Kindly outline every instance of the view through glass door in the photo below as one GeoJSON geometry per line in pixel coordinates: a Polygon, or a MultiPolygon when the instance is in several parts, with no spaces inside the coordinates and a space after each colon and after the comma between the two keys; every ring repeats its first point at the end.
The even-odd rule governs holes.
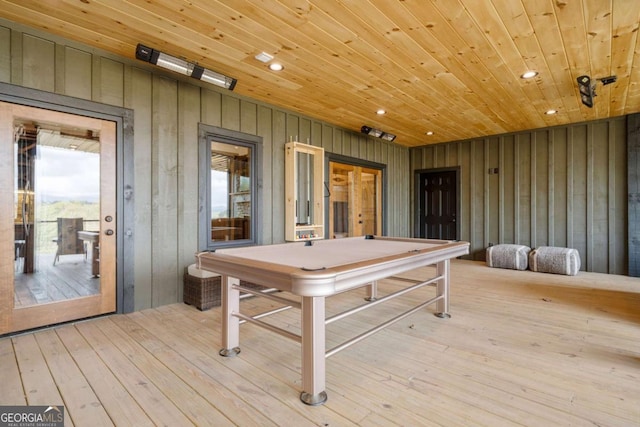
{"type": "Polygon", "coordinates": [[[116,211],[115,198],[115,150],[116,144],[115,123],[77,115],[0,102],[0,156],[3,160],[0,172],[0,225],[2,229],[0,269],[0,334],[13,332],[116,311],[115,250],[116,211]]]}
{"type": "Polygon", "coordinates": [[[369,235],[382,235],[382,170],[369,168],[360,166],[335,162],[331,161],[329,165],[330,189],[329,232],[330,238],[338,238],[369,235]]]}

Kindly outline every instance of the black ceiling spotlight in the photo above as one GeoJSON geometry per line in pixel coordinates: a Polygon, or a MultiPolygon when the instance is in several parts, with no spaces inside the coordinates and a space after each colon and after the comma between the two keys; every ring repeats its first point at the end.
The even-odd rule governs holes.
{"type": "Polygon", "coordinates": [[[225,88],[229,90],[233,90],[237,82],[237,80],[187,61],[161,52],[138,43],[136,50],[136,58],[138,59],[170,70],[218,86],[225,88]]]}
{"type": "Polygon", "coordinates": [[[582,103],[591,109],[593,106],[593,99],[596,95],[595,90],[595,84],[591,84],[591,79],[588,75],[583,75],[579,77],[578,76],[577,80],[581,98],[582,103]]]}
{"type": "MultiPolygon", "coordinates": [[[[596,96],[595,89],[596,84],[592,82],[591,77],[584,75],[577,78],[582,103],[590,108],[594,107],[593,106],[593,98],[596,96]]],[[[614,75],[610,76],[597,79],[602,82],[602,86],[617,82],[617,76],[614,75]]]]}
{"type": "Polygon", "coordinates": [[[361,132],[365,134],[383,139],[392,142],[395,140],[396,136],[392,134],[381,131],[383,130],[376,129],[365,125],[361,127],[361,132]]]}

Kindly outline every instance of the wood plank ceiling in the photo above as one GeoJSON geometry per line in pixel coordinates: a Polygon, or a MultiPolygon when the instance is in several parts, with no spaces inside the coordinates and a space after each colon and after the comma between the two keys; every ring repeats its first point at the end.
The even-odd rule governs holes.
{"type": "Polygon", "coordinates": [[[195,0],[0,0],[0,17],[23,24],[129,58],[135,58],[135,46],[140,43],[238,79],[235,92],[358,132],[365,124],[397,135],[396,144],[415,146],[577,122],[640,112],[640,41],[638,37],[640,2],[636,0],[275,0],[231,1],[195,0]],[[587,74],[597,82],[593,109],[581,104],[576,77],[587,74]],[[264,51],[286,67],[276,73],[254,57],[264,51]],[[616,74],[617,82],[605,86],[597,79],[616,74]],[[528,81],[519,77],[528,69],[540,73],[528,81]],[[544,113],[551,109],[559,111],[553,116],[544,113]],[[385,115],[376,115],[378,109],[387,110],[385,115]]]}

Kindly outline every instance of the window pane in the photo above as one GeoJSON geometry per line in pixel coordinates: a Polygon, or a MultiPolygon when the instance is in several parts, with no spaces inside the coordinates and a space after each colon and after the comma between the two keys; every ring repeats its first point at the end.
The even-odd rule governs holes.
{"type": "Polygon", "coordinates": [[[88,251],[87,235],[97,238],[100,218],[100,144],[98,132],[85,129],[66,127],[56,123],[38,122],[22,119],[15,123],[14,162],[15,213],[14,217],[15,263],[15,307],[22,307],[93,295],[100,293],[100,280],[96,271],[92,271],[92,261],[98,259],[92,251],[88,251]]]}
{"type": "Polygon", "coordinates": [[[210,177],[211,193],[210,197],[211,203],[210,207],[211,217],[211,241],[214,242],[252,239],[250,227],[251,221],[251,149],[246,146],[221,142],[211,141],[211,172],[210,177]]]}

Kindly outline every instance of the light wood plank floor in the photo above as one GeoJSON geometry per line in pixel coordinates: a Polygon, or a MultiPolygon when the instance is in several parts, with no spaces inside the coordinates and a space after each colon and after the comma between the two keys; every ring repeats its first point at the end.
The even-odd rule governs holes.
{"type": "MultiPolygon", "coordinates": [[[[327,404],[311,408],[299,402],[300,372],[300,345],[250,324],[241,326],[241,355],[235,358],[220,358],[220,307],[203,312],[181,303],[124,315],[114,315],[27,334],[0,339],[0,404],[65,405],[68,426],[143,425],[337,426],[640,426],[640,279],[582,272],[575,277],[491,269],[478,262],[455,260],[452,266],[453,282],[450,320],[434,317],[432,306],[411,316],[327,360],[327,404]]],[[[393,315],[414,297],[410,295],[328,326],[328,348],[393,315]]],[[[364,289],[330,298],[327,311],[337,313],[347,306],[360,303],[364,289]]],[[[270,321],[293,331],[299,331],[298,313],[289,309],[270,321]]],[[[273,305],[269,300],[253,298],[241,302],[248,312],[260,312],[273,305]]],[[[385,280],[379,286],[386,293],[404,285],[401,281],[385,280]]],[[[425,297],[435,292],[430,288],[419,291],[425,297]]],[[[418,277],[422,270],[409,274],[418,277]]]]}

